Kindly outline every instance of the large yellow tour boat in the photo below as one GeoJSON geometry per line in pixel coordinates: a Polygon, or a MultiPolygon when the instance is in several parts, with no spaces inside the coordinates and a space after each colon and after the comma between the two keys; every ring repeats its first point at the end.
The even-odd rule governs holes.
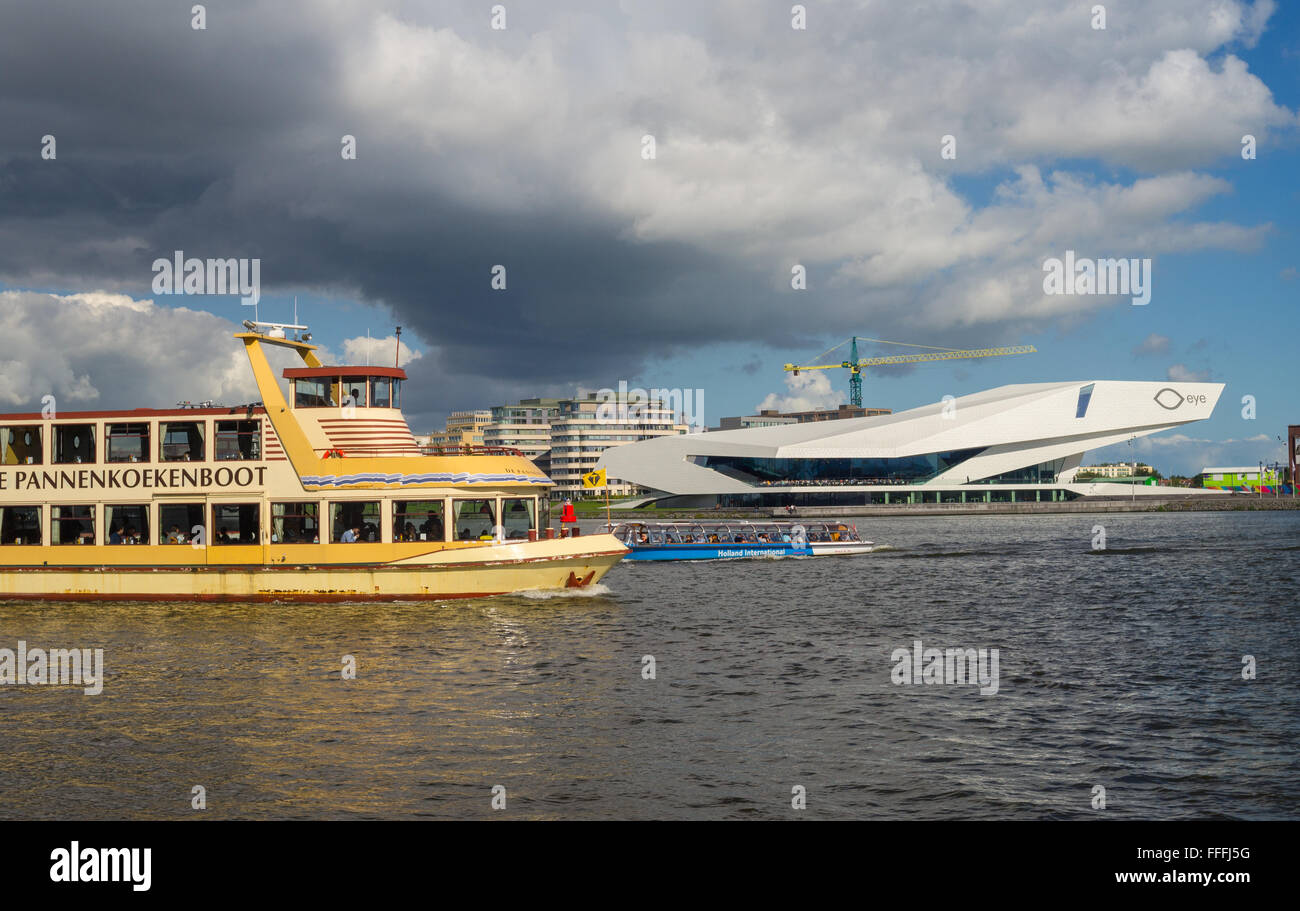
{"type": "Polygon", "coordinates": [[[419,449],[399,407],[404,371],[398,368],[322,366],[301,327],[248,322],[237,338],[244,346],[262,399],[258,405],[0,415],[0,598],[64,600],[289,601],[428,600],[590,586],[628,552],[612,534],[555,537],[548,520],[548,477],[520,453],[494,449],[428,454],[419,449]],[[284,370],[291,391],[287,401],[265,355],[265,345],[294,349],[306,366],[284,370]]]}

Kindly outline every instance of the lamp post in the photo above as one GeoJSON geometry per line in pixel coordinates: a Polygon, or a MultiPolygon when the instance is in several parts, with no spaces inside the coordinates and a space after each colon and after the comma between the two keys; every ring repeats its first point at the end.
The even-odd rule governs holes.
{"type": "Polygon", "coordinates": [[[1132,435],[1129,440],[1130,452],[1132,465],[1130,475],[1131,503],[1135,505],[1135,478],[1136,472],[1135,449],[1134,447],[1136,435],[1132,435]]]}
{"type": "MultiPolygon", "coordinates": [[[[1292,468],[1294,460],[1293,453],[1287,451],[1288,461],[1285,465],[1289,472],[1290,476],[1290,483],[1292,487],[1293,500],[1297,497],[1297,486],[1295,472],[1292,468]]],[[[1282,437],[1278,434],[1277,438],[1279,443],[1283,445],[1285,451],[1290,445],[1289,441],[1284,442],[1282,437]]]]}

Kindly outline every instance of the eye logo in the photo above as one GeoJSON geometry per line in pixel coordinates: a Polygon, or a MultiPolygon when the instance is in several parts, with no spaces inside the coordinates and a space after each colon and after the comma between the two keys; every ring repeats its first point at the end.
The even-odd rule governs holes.
{"type": "Polygon", "coordinates": [[[1153,400],[1162,407],[1168,410],[1175,410],[1183,404],[1184,399],[1181,394],[1169,387],[1165,387],[1158,391],[1153,400]]]}

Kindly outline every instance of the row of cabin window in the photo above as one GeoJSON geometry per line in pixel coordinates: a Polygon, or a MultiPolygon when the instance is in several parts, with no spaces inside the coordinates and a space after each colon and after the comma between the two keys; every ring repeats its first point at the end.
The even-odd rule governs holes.
{"type": "MultiPolygon", "coordinates": [[[[105,544],[259,544],[261,540],[261,503],[211,503],[210,524],[206,523],[202,503],[159,503],[156,540],[151,531],[151,504],[104,505],[105,544]]],[[[446,500],[410,501],[393,502],[391,538],[382,537],[381,501],[338,501],[329,503],[330,541],[394,541],[446,541],[446,500]]],[[[536,500],[532,498],[503,498],[498,522],[496,499],[452,499],[452,540],[481,540],[494,538],[494,528],[500,523],[507,539],[525,539],[536,526],[536,500]]],[[[271,543],[320,543],[320,504],[313,501],[271,502],[271,543]]],[[[54,545],[95,544],[96,505],[50,505],[50,543],[54,545]]],[[[38,545],[42,543],[42,506],[0,506],[0,545],[38,545]]]]}
{"type": "Polygon", "coordinates": [[[294,381],[294,408],[347,406],[379,408],[399,408],[401,380],[385,377],[369,377],[369,384],[366,377],[342,377],[342,384],[338,378],[316,380],[299,378],[294,381]]]}
{"type": "MultiPolygon", "coordinates": [[[[157,459],[162,462],[206,461],[208,457],[205,442],[208,431],[208,422],[182,421],[159,421],[157,459]]],[[[105,423],[104,461],[108,463],[149,462],[153,454],[150,442],[152,424],[144,422],[105,423]]],[[[261,420],[217,420],[213,458],[217,461],[261,459],[261,420]]],[[[52,424],[51,462],[55,464],[98,463],[99,453],[96,443],[96,424],[70,424],[52,424]]],[[[3,465],[44,464],[44,452],[41,425],[0,426],[0,443],[3,447],[3,465]]]]}

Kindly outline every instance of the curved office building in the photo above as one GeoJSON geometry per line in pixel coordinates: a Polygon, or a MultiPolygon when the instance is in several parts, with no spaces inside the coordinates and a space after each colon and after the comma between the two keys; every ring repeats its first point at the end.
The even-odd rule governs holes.
{"type": "MultiPolygon", "coordinates": [[[[609,475],[653,490],[647,500],[669,501],[663,505],[784,506],[833,506],[878,503],[1061,500],[1083,496],[1130,495],[1130,485],[1073,481],[1085,452],[1209,418],[1225,386],[1215,383],[1085,381],[1004,386],[889,415],[665,437],[606,450],[599,463],[609,475]]],[[[1137,486],[1133,494],[1169,493],[1166,488],[1137,486]]]]}

